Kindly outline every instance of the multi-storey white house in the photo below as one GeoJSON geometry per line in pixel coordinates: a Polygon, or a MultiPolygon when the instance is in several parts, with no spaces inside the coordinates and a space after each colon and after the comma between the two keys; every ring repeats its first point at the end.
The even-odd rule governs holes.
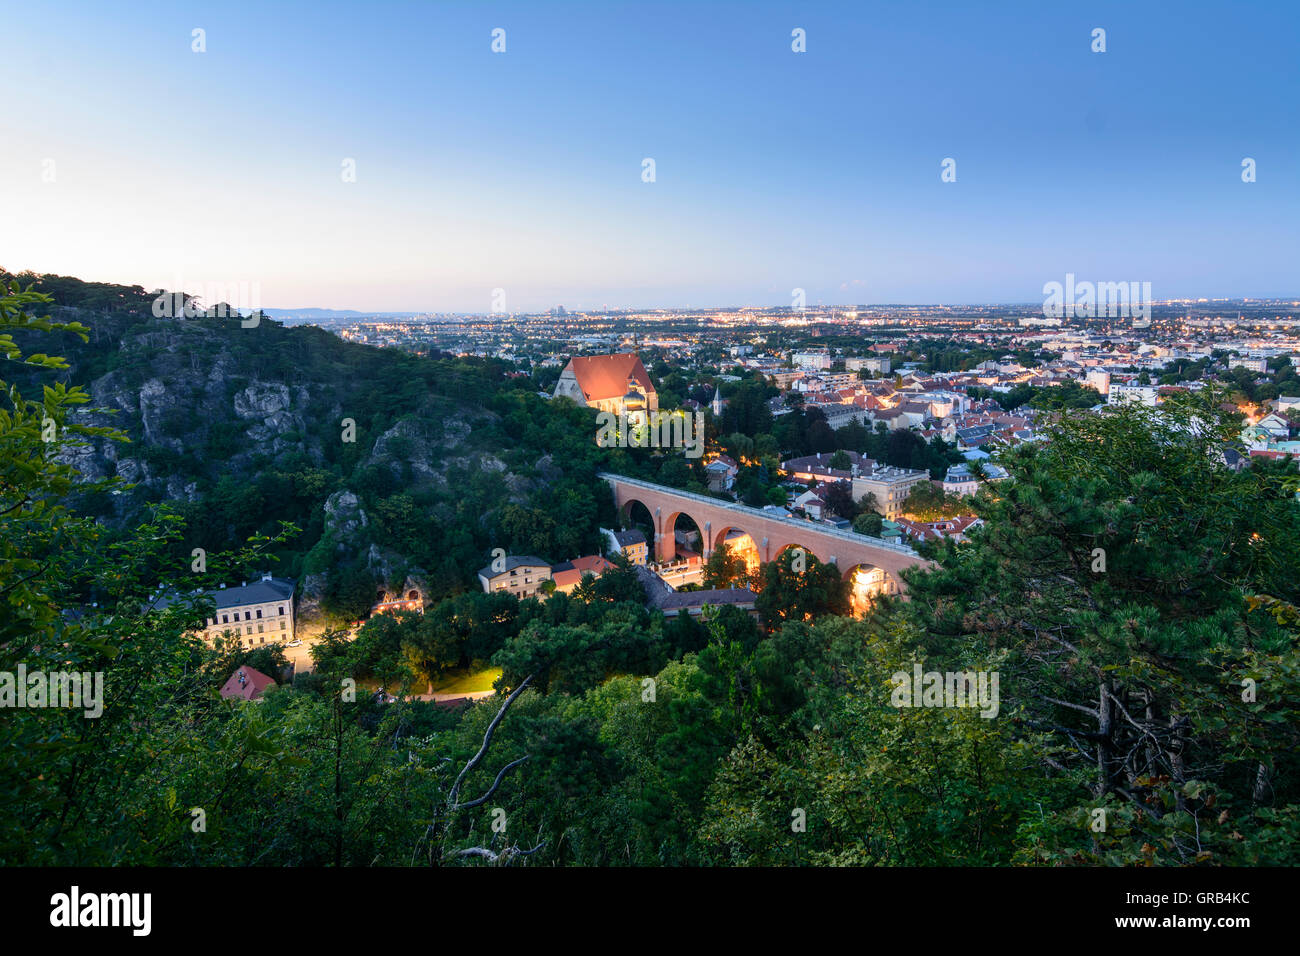
{"type": "Polygon", "coordinates": [[[542,584],[552,579],[552,565],[548,562],[532,555],[509,555],[496,567],[490,565],[479,570],[477,575],[485,593],[506,591],[521,599],[542,593],[542,584]]]}
{"type": "Polygon", "coordinates": [[[913,487],[919,483],[929,479],[928,471],[914,470],[876,464],[870,472],[857,475],[852,478],[852,494],[855,502],[868,494],[874,495],[877,509],[886,519],[895,519],[903,513],[903,505],[913,487]]]}
{"type": "MultiPolygon", "coordinates": [[[[275,643],[288,643],[294,639],[294,617],[293,598],[296,582],[290,579],[274,577],[268,573],[255,581],[242,583],[236,587],[220,587],[203,593],[214,602],[215,611],[207,620],[205,628],[197,633],[210,645],[223,636],[238,640],[243,647],[252,647],[275,643]]],[[[152,606],[158,608],[166,607],[175,598],[164,596],[156,600],[152,606]]]]}

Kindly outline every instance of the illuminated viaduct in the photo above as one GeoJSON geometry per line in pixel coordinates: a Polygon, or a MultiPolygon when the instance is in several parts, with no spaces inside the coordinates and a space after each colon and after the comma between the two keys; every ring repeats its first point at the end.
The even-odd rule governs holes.
{"type": "Polygon", "coordinates": [[[899,572],[911,566],[933,566],[909,547],[803,520],[772,515],[750,507],[610,473],[598,475],[611,485],[620,518],[627,519],[630,505],[640,502],[653,518],[656,562],[670,562],[676,555],[675,525],[680,514],[689,517],[700,531],[705,561],[733,530],[747,533],[756,545],[761,562],[775,560],[785,548],[799,546],[816,556],[820,562],[836,564],[846,579],[860,567],[868,572],[872,592],[901,593],[906,589],[899,572]]]}

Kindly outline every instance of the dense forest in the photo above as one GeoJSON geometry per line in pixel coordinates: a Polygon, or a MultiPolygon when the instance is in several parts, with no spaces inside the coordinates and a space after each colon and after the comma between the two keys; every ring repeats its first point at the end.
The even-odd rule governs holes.
{"type": "MultiPolygon", "coordinates": [[[[1300,521],[1293,464],[1264,462],[1232,472],[1217,453],[1239,426],[1211,393],[1089,416],[1064,409],[1048,440],[1003,455],[1010,478],[973,499],[985,526],[935,551],[936,567],[906,573],[910,600],[881,602],[863,619],[849,618],[828,568],[770,564],[758,621],[738,611],[669,620],[648,607],[626,566],[543,602],[475,593],[464,580],[495,545],[565,557],[588,547],[613,508],[593,473],[601,467],[677,483],[699,480],[675,458],[594,445],[590,411],[538,398],[534,384],[499,364],[365,350],[316,331],[209,318],[167,321],[13,287],[0,297],[0,380],[0,672],[73,669],[105,675],[103,716],[53,709],[11,710],[0,723],[0,862],[7,864],[394,865],[1091,865],[1258,865],[1296,862],[1300,799],[1300,521]],[[316,671],[248,706],[216,695],[236,658],[183,636],[209,612],[198,600],[142,611],[156,589],[206,586],[275,556],[326,576],[336,597],[348,598],[347,573],[405,561],[434,581],[425,613],[377,616],[351,641],[335,634],[318,647],[316,671]],[[413,699],[389,704],[357,687],[366,677],[408,687],[476,660],[502,668],[499,697],[456,711],[413,699]],[[996,717],[967,708],[898,705],[894,676],[924,670],[998,674],[1001,699],[996,717]],[[260,399],[259,383],[306,389],[300,404],[272,401],[242,425],[270,429],[253,448],[221,427],[260,399]],[[176,409],[139,402],[161,370],[189,369],[202,388],[166,378],[176,409]],[[341,520],[347,491],[370,516],[360,537],[341,520]],[[152,462],[141,448],[166,447],[168,413],[185,452],[152,462]],[[206,572],[193,574],[188,549],[199,540],[210,550],[206,572]],[[354,418],[361,440],[339,441],[341,417],[354,418]]],[[[759,383],[740,383],[719,434],[764,440],[759,383]]]]}

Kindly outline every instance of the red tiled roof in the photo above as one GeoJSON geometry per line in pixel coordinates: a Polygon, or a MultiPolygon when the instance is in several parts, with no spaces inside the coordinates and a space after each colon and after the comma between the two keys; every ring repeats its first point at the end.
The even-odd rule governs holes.
{"type": "Polygon", "coordinates": [[[552,579],[559,589],[577,585],[585,574],[589,573],[595,576],[599,576],[615,566],[610,562],[597,554],[576,558],[562,565],[555,566],[552,570],[552,579]]]}
{"type": "Polygon", "coordinates": [[[649,394],[653,391],[653,385],[639,357],[632,353],[615,353],[617,354],[572,357],[569,363],[579,386],[588,400],[603,400],[623,397],[628,391],[628,379],[633,378],[644,393],[649,394]]]}
{"type": "Polygon", "coordinates": [[[246,700],[255,700],[271,687],[276,686],[276,682],[270,677],[250,667],[245,666],[237,669],[231,676],[222,688],[220,692],[221,697],[226,699],[234,697],[246,700]]]}

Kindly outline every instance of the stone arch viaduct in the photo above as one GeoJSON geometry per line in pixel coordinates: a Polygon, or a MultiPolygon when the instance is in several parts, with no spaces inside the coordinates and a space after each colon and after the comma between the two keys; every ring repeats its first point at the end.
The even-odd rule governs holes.
{"type": "Polygon", "coordinates": [[[679,514],[688,516],[700,531],[705,560],[734,529],[750,534],[764,563],[773,560],[786,548],[800,545],[824,563],[835,563],[846,577],[859,567],[883,572],[882,591],[901,593],[906,589],[899,572],[906,567],[931,565],[911,548],[800,519],[787,518],[750,507],[610,473],[598,475],[611,485],[620,517],[626,517],[630,505],[638,502],[646,508],[654,522],[656,562],[672,561],[676,554],[675,526],[679,514]]]}

